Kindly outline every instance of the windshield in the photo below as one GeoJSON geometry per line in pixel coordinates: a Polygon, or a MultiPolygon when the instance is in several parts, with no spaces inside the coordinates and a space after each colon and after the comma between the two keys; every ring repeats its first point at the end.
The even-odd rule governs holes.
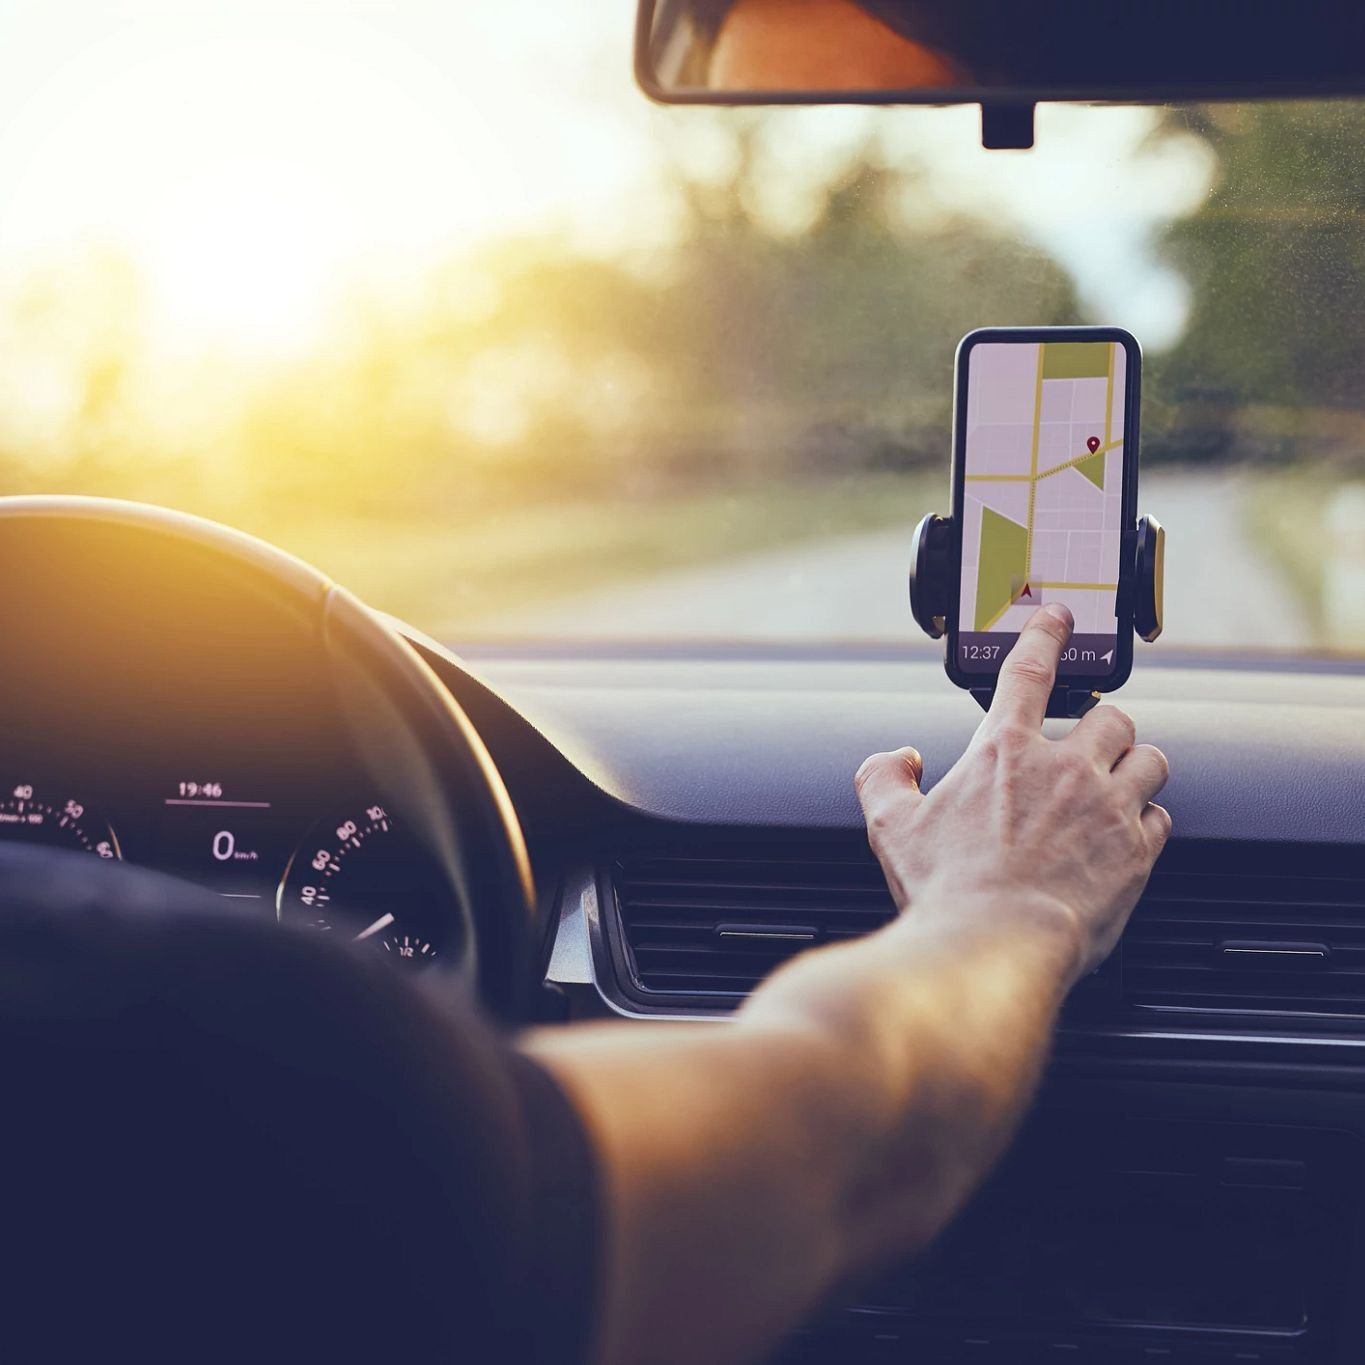
{"type": "Polygon", "coordinates": [[[1118,324],[1145,348],[1141,505],[1168,526],[1167,640],[1190,649],[1365,652],[1365,245],[1359,170],[1365,111],[1345,101],[1168,109],[1042,107],[1033,152],[982,151],[976,109],[662,109],[647,104],[629,75],[633,2],[391,0],[366,4],[0,0],[0,490],[106,494],[164,503],[243,527],[309,559],[371,601],[441,638],[914,642],[904,587],[911,529],[926,510],[947,511],[953,349],[963,333],[984,325],[1118,324]]]}

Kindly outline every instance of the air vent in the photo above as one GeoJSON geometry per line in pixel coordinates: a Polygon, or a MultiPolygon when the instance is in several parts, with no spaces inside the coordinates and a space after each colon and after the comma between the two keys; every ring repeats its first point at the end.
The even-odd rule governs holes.
{"type": "Polygon", "coordinates": [[[627,970],[637,990],[657,995],[707,997],[713,1004],[734,1003],[790,956],[811,946],[856,937],[876,929],[893,918],[894,908],[879,868],[870,858],[860,861],[712,859],[671,856],[635,856],[620,860],[612,870],[627,970]]]}
{"type": "Polygon", "coordinates": [[[1315,864],[1311,854],[1286,850],[1274,862],[1262,852],[1253,862],[1244,857],[1221,871],[1212,865],[1195,870],[1157,871],[1123,939],[1123,995],[1129,1004],[1140,1008],[1365,1018],[1365,877],[1285,871],[1315,864]]]}
{"type": "MultiPolygon", "coordinates": [[[[1177,1014],[1253,1016],[1365,1022],[1365,872],[1349,850],[1230,845],[1172,846],[1161,861],[1114,957],[1080,987],[1069,1005],[1073,1022],[1142,1018],[1152,1027],[1177,1014]]],[[[611,869],[620,934],[613,935],[621,984],[640,999],[718,1009],[735,1004],[781,963],[808,947],[866,934],[889,922],[894,911],[879,868],[870,857],[693,857],[671,854],[622,856],[611,869]]]]}

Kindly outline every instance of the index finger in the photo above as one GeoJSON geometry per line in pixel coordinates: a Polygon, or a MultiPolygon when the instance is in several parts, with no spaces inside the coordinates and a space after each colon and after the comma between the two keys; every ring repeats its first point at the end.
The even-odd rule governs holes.
{"type": "Polygon", "coordinates": [[[1024,625],[1014,646],[1003,664],[990,712],[990,719],[998,724],[1014,723],[1033,729],[1040,728],[1053,687],[1061,654],[1070,638],[1075,619],[1063,603],[1049,603],[1035,612],[1024,625]]]}

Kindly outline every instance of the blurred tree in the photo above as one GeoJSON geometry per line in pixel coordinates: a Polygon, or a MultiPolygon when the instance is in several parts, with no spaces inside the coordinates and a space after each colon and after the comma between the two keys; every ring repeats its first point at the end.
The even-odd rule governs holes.
{"type": "Polygon", "coordinates": [[[1361,424],[1342,415],[1365,414],[1365,182],[1359,170],[1360,146],[1365,134],[1365,105],[1346,101],[1210,107],[1189,116],[1194,128],[1212,144],[1221,165],[1218,181],[1200,211],[1168,229],[1164,249],[1192,286],[1193,309],[1181,343],[1151,366],[1155,383],[1183,415],[1169,437],[1194,443],[1187,451],[1269,458],[1361,450],[1361,424]]]}
{"type": "Polygon", "coordinates": [[[970,220],[906,221],[898,209],[916,169],[888,167],[871,137],[851,148],[799,232],[771,222],[760,210],[767,165],[759,117],[736,120],[703,170],[665,150],[683,210],[677,241],[660,268],[586,255],[554,237],[504,241],[443,267],[416,308],[357,310],[345,328],[352,344],[275,375],[242,414],[239,437],[249,487],[285,505],[331,506],[371,515],[484,514],[490,506],[602,491],[641,496],[656,489],[842,472],[942,461],[949,421],[952,346],[961,333],[985,318],[1004,323],[1070,320],[1076,306],[1066,275],[1053,261],[970,220]]]}
{"type": "Polygon", "coordinates": [[[109,491],[108,469],[123,465],[138,441],[144,397],[142,365],[147,327],[147,303],[144,283],[134,264],[119,253],[106,250],[49,259],[6,280],[0,288],[0,473],[7,488],[42,490],[59,483],[74,483],[91,492],[109,491]]]}

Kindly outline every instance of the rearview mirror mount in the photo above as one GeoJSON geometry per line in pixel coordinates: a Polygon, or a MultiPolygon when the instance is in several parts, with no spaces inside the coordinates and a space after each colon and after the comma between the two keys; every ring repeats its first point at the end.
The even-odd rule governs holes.
{"type": "Polygon", "coordinates": [[[1031,147],[1034,105],[1047,101],[1136,103],[1344,96],[1365,94],[1365,9],[1333,0],[1305,0],[1291,7],[1278,0],[1146,0],[1140,5],[1109,5],[1093,0],[640,0],[636,37],[636,75],[643,90],[658,102],[678,104],[980,104],[983,142],[987,147],[1031,147]]]}

